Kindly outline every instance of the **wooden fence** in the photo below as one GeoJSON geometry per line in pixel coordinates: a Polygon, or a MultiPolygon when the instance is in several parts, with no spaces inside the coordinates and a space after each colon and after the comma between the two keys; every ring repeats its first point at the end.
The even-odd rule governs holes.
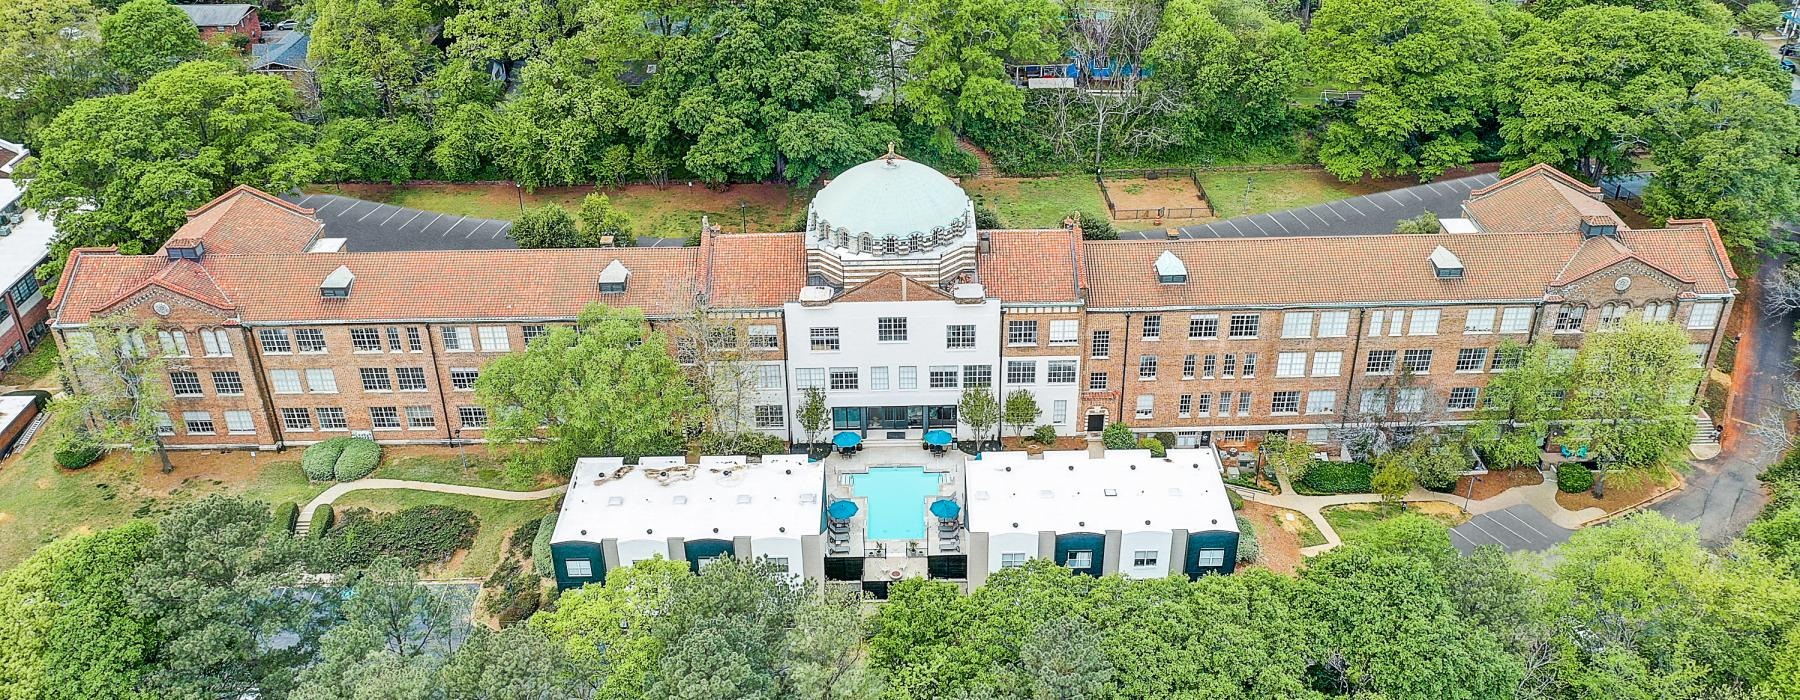
{"type": "Polygon", "coordinates": [[[1192,168],[1163,168],[1159,169],[1109,170],[1095,170],[1096,182],[1108,209],[1110,217],[1115,220],[1146,220],[1204,218],[1213,216],[1214,210],[1203,186],[1199,183],[1196,170],[1192,168]],[[1107,177],[1120,178],[1139,178],[1152,180],[1166,178],[1185,178],[1193,185],[1201,206],[1183,207],[1131,208],[1119,208],[1110,195],[1105,182],[1107,177]]]}

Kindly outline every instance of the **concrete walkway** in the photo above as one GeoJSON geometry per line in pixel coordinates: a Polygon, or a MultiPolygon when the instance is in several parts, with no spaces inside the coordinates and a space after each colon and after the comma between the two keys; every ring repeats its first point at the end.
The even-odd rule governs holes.
{"type": "Polygon", "coordinates": [[[561,485],[533,491],[520,491],[428,482],[380,478],[351,481],[335,484],[306,504],[299,516],[300,527],[309,527],[313,515],[320,506],[328,506],[347,493],[364,490],[402,489],[515,501],[530,501],[548,498],[561,494],[568,486],[561,485]]]}

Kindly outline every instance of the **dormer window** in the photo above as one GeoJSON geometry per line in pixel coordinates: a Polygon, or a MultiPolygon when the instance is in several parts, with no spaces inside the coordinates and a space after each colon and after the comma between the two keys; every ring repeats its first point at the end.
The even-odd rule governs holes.
{"type": "Polygon", "coordinates": [[[1437,246],[1429,257],[1437,278],[1442,279],[1461,279],[1464,275],[1464,266],[1458,257],[1450,251],[1442,246],[1437,246]]]}
{"type": "Polygon", "coordinates": [[[626,292],[630,272],[619,259],[614,259],[602,272],[598,281],[599,292],[603,294],[621,294],[626,292]]]}
{"type": "Polygon", "coordinates": [[[1616,236],[1618,232],[1618,222],[1610,217],[1600,216],[1583,216],[1580,223],[1580,231],[1585,239],[1601,236],[1616,236]]]}
{"type": "Polygon", "coordinates": [[[1159,283],[1166,284],[1185,284],[1188,280],[1188,274],[1184,263],[1170,251],[1163,251],[1154,264],[1159,283]]]}
{"type": "Polygon", "coordinates": [[[166,248],[167,257],[172,260],[184,259],[199,260],[204,257],[204,243],[200,241],[195,241],[190,245],[171,245],[166,248]]]}
{"type": "Polygon", "coordinates": [[[340,266],[325,278],[320,285],[321,298],[349,298],[350,290],[355,277],[347,266],[340,266]]]}

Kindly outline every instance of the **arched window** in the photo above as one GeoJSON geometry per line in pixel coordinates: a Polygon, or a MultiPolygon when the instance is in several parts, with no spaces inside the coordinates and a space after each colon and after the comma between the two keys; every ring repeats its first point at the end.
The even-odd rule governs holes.
{"type": "Polygon", "coordinates": [[[1624,318],[1631,307],[1628,302],[1610,302],[1602,305],[1599,323],[1599,328],[1603,330],[1616,329],[1622,324],[1624,318]]]}
{"type": "Polygon", "coordinates": [[[1673,302],[1665,302],[1652,301],[1645,304],[1643,310],[1643,319],[1648,322],[1668,322],[1671,318],[1674,306],[1673,302]]]}

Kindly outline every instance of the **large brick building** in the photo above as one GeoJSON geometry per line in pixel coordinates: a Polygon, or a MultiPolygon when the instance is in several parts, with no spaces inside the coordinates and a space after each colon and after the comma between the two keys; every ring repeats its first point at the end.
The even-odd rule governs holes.
{"type": "Polygon", "coordinates": [[[656,324],[675,327],[702,309],[734,330],[723,334],[754,378],[745,426],[797,439],[793,416],[804,387],[825,388],[836,428],[911,440],[930,427],[956,428],[956,398],[966,386],[1032,390],[1044,412],[1039,421],[1069,435],[1124,419],[1141,432],[1173,432],[1181,446],[1236,441],[1263,431],[1286,431],[1323,443],[1338,428],[1384,410],[1454,423],[1475,406],[1504,341],[1546,338],[1565,348],[1632,315],[1686,327],[1698,361],[1709,359],[1734,298],[1735,276],[1710,221],[1676,221],[1662,229],[1629,229],[1600,199],[1599,191],[1548,167],[1534,167],[1474,193],[1464,207],[1469,233],[1085,242],[1077,229],[977,231],[967,196],[952,181],[921,165],[889,157],[853,168],[820,191],[803,233],[703,234],[698,248],[373,252],[340,251],[310,211],[243,187],[201,207],[157,255],[126,256],[109,249],[75,250],[51,307],[59,344],[97,317],[118,312],[158,318],[172,363],[169,444],[184,447],[274,447],[309,443],[342,431],[367,431],[387,443],[480,439],[485,417],[469,389],[487,359],[520,350],[549,324],[567,324],[592,302],[640,308],[656,324]]]}

